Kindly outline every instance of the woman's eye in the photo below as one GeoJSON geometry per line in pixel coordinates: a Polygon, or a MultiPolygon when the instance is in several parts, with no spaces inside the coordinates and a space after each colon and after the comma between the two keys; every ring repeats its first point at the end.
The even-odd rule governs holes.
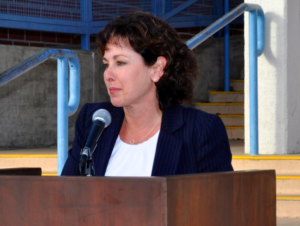
{"type": "Polygon", "coordinates": [[[125,62],[119,61],[117,61],[117,65],[120,66],[125,65],[125,62]]]}
{"type": "Polygon", "coordinates": [[[104,63],[103,64],[105,68],[108,68],[109,65],[104,63]]]}

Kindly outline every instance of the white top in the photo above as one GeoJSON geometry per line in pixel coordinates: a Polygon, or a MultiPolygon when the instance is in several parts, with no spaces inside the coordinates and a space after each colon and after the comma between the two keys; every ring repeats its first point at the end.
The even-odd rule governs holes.
{"type": "Polygon", "coordinates": [[[147,176],[151,176],[154,159],[156,148],[159,132],[159,130],[155,135],[146,141],[142,143],[134,145],[128,144],[123,142],[120,138],[120,136],[118,136],[107,167],[106,171],[105,176],[147,176]]]}

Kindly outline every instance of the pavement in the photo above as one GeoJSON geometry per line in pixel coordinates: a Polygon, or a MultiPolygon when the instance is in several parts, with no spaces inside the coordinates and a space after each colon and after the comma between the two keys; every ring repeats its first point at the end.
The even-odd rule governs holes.
{"type": "Polygon", "coordinates": [[[300,218],[277,218],[277,226],[300,226],[300,218]]]}

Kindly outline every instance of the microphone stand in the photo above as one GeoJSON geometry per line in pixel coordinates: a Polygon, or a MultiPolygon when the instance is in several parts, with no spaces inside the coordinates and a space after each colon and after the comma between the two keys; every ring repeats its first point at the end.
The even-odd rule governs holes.
{"type": "Polygon", "coordinates": [[[79,167],[80,175],[83,176],[93,176],[95,175],[93,166],[92,159],[89,148],[83,148],[80,156],[79,167]]]}

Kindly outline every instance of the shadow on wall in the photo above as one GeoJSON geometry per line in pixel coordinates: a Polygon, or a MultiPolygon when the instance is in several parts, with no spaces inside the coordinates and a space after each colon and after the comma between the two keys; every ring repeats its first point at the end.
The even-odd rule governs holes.
{"type": "MultiPolygon", "coordinates": [[[[16,79],[10,82],[4,86],[0,87],[0,149],[32,148],[56,146],[57,132],[57,64],[56,59],[50,59],[16,79]]],[[[109,100],[103,80],[103,68],[97,53],[89,51],[75,51],[79,58],[81,69],[81,85],[80,110],[84,103],[93,102],[100,102],[109,100]]],[[[0,45],[0,71],[2,72],[17,64],[41,50],[40,48],[30,47],[20,47],[16,46],[0,45]]],[[[73,142],[75,121],[77,117],[79,110],[69,118],[69,142],[73,142]]]]}

